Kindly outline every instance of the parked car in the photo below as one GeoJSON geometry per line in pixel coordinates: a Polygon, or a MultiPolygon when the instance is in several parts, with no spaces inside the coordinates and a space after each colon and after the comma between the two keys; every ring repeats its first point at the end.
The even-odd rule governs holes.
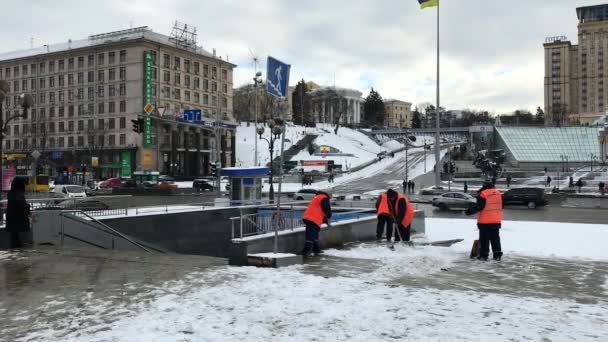
{"type": "Polygon", "coordinates": [[[533,209],[548,204],[548,200],[546,199],[544,189],[540,188],[513,188],[503,194],[503,206],[508,205],[526,205],[528,208],[533,209]]]}
{"type": "Polygon", "coordinates": [[[294,194],[295,201],[296,200],[300,201],[305,200],[309,201],[312,200],[316,195],[318,190],[312,189],[303,189],[294,194]]]}
{"type": "Polygon", "coordinates": [[[90,200],[86,200],[78,201],[69,200],[63,201],[57,204],[57,207],[62,209],[75,210],[89,211],[98,210],[105,210],[110,209],[108,205],[98,200],[90,200]]]}
{"type": "Polygon", "coordinates": [[[53,190],[53,193],[60,196],[60,197],[69,198],[83,198],[87,197],[84,187],[83,187],[79,185],[56,185],[53,190]]]}
{"type": "Polygon", "coordinates": [[[204,179],[195,179],[193,182],[193,189],[198,192],[210,191],[214,191],[214,186],[204,179]]]}
{"type": "Polygon", "coordinates": [[[161,182],[175,182],[175,178],[167,175],[160,175],[158,179],[160,183],[161,182]]]}
{"type": "Polygon", "coordinates": [[[457,192],[452,192],[450,193],[446,193],[439,196],[435,196],[432,201],[432,205],[442,210],[466,210],[470,208],[476,204],[477,199],[469,194],[457,192]]]}
{"type": "Polygon", "coordinates": [[[111,188],[120,187],[122,183],[122,181],[120,178],[116,177],[114,178],[110,178],[102,182],[99,186],[100,188],[104,189],[111,188]]]}
{"type": "Polygon", "coordinates": [[[156,189],[176,189],[179,187],[172,181],[162,181],[155,186],[156,189]]]}

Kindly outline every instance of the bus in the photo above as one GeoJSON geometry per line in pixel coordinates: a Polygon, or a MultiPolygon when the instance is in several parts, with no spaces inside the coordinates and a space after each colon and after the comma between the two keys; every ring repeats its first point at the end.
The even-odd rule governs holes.
{"type": "Polygon", "coordinates": [[[16,175],[17,178],[23,179],[26,186],[26,192],[50,192],[49,181],[49,176],[47,175],[28,176],[24,175],[16,175]]]}

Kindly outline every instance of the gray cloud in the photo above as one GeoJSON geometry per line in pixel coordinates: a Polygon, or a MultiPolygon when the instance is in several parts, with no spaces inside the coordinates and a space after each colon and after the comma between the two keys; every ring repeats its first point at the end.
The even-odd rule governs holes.
{"type": "MultiPolygon", "coordinates": [[[[0,27],[4,33],[0,52],[28,48],[32,36],[37,46],[126,28],[132,23],[136,26],[147,25],[159,32],[168,34],[175,19],[197,26],[200,43],[209,50],[215,47],[220,53],[239,65],[235,74],[235,84],[250,82],[253,72],[249,49],[253,50],[263,61],[268,53],[292,64],[292,85],[302,78],[324,84],[332,84],[359,89],[365,93],[373,86],[385,97],[399,98],[415,103],[435,101],[435,9],[420,10],[416,0],[310,0],[306,1],[270,0],[249,1],[235,0],[210,1],[180,0],[171,1],[149,0],[108,0],[104,1],[42,0],[19,1],[4,0],[4,8],[19,8],[12,15],[3,17],[0,27]]],[[[546,36],[565,34],[576,42],[576,7],[595,4],[597,0],[504,1],[469,0],[443,0],[441,9],[442,27],[442,103],[451,108],[482,108],[497,112],[511,111],[517,108],[534,109],[543,103],[543,41],[546,36]]]]}

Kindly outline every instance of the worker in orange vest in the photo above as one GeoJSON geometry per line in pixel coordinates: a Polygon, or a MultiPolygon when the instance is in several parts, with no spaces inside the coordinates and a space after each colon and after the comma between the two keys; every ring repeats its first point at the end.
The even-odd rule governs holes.
{"type": "Polygon", "coordinates": [[[322,253],[320,247],[319,232],[323,223],[330,225],[329,220],[332,216],[330,200],[331,196],[328,192],[318,191],[315,197],[311,201],[304,213],[303,218],[306,227],[305,234],[305,245],[302,254],[305,257],[311,257],[313,252],[315,256],[317,256],[322,253]]]}
{"type": "Polygon", "coordinates": [[[499,232],[501,227],[503,211],[502,198],[502,194],[496,189],[491,181],[486,181],[480,190],[477,200],[477,205],[465,212],[470,215],[478,212],[477,224],[479,232],[479,238],[480,250],[478,259],[484,261],[488,260],[490,244],[491,244],[494,260],[501,261],[502,254],[499,232]]]}
{"type": "Polygon", "coordinates": [[[395,214],[394,213],[395,202],[396,202],[398,197],[398,193],[389,188],[387,192],[380,195],[376,202],[377,218],[377,232],[376,236],[378,241],[382,241],[382,236],[384,232],[384,228],[386,225],[386,239],[390,242],[392,237],[393,231],[393,226],[395,214]]]}
{"type": "Polygon", "coordinates": [[[398,193],[396,204],[393,208],[395,209],[395,214],[394,216],[399,230],[399,234],[395,234],[395,241],[410,241],[411,229],[411,224],[413,220],[414,216],[414,209],[411,203],[407,197],[400,193],[398,193]]]}

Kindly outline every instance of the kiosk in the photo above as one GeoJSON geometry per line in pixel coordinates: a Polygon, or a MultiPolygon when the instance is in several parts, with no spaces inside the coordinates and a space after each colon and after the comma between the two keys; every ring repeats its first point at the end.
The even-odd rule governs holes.
{"type": "Polygon", "coordinates": [[[221,175],[229,177],[230,193],[230,201],[254,202],[261,202],[262,198],[262,180],[267,177],[270,170],[268,167],[252,167],[246,168],[233,167],[221,169],[221,175]]]}

